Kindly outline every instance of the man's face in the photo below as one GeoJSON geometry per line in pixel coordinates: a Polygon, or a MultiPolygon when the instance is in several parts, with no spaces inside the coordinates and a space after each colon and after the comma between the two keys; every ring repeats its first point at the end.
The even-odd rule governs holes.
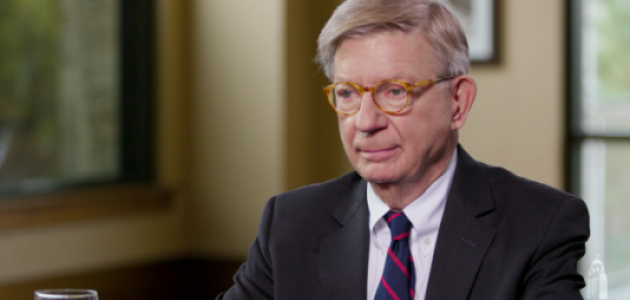
{"type": "MultiPolygon", "coordinates": [[[[364,92],[359,112],[351,116],[339,116],[339,126],[341,138],[345,151],[355,170],[367,181],[379,183],[419,182],[431,166],[446,155],[447,143],[452,142],[453,130],[452,120],[455,107],[451,99],[450,83],[447,81],[430,86],[415,89],[407,108],[399,115],[390,115],[383,112],[375,105],[371,93],[364,92]]],[[[431,47],[422,35],[398,32],[377,32],[358,38],[351,38],[342,42],[338,48],[335,58],[335,82],[349,81],[365,87],[372,87],[383,80],[396,79],[411,83],[432,79],[447,74],[436,74],[434,66],[436,59],[431,47]]]]}

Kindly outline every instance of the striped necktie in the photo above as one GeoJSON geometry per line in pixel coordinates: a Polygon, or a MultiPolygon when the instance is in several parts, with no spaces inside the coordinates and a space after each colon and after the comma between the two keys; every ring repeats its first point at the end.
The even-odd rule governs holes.
{"type": "Polygon", "coordinates": [[[409,246],[409,236],[411,228],[411,224],[407,217],[400,211],[390,211],[384,217],[390,229],[392,238],[388,251],[384,269],[374,300],[410,300],[414,298],[415,282],[415,274],[413,260],[409,246]]]}

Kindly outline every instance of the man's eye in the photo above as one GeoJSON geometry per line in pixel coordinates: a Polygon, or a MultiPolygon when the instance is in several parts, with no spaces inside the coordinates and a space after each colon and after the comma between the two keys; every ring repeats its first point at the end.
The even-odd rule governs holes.
{"type": "Polygon", "coordinates": [[[339,90],[337,93],[339,98],[344,98],[346,99],[351,98],[355,96],[356,92],[351,90],[339,90]]]}
{"type": "Polygon", "coordinates": [[[407,94],[407,90],[402,87],[397,85],[390,85],[392,86],[388,86],[383,95],[388,98],[393,99],[399,99],[406,98],[407,94]]]}
{"type": "Polygon", "coordinates": [[[394,89],[390,89],[390,94],[394,96],[403,96],[401,95],[406,94],[406,90],[405,90],[401,88],[392,88],[394,89]]]}

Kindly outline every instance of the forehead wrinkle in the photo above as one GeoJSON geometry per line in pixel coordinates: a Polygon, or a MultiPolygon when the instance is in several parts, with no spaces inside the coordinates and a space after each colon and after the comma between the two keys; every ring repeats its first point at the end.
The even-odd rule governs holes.
{"type": "Polygon", "coordinates": [[[359,77],[350,79],[351,76],[346,76],[347,73],[354,73],[352,71],[347,72],[348,69],[352,69],[352,67],[344,66],[339,69],[335,74],[334,82],[350,82],[364,86],[372,86],[383,81],[393,79],[400,80],[412,84],[420,80],[425,80],[418,77],[418,71],[413,69],[408,68],[408,63],[403,59],[394,59],[392,60],[388,60],[378,65],[367,62],[369,68],[376,69],[376,72],[362,72],[359,77]]]}
{"type": "Polygon", "coordinates": [[[335,59],[336,68],[334,82],[348,81],[365,86],[370,86],[385,80],[396,79],[407,82],[412,84],[419,81],[428,79],[434,73],[431,62],[431,53],[426,40],[422,35],[397,32],[382,32],[354,38],[348,38],[339,45],[338,52],[341,48],[352,47],[352,53],[347,48],[344,52],[345,57],[341,59],[335,59]],[[397,53],[400,55],[386,57],[374,56],[384,52],[397,53]],[[425,62],[414,69],[410,68],[409,64],[416,64],[419,59],[425,62]],[[355,55],[365,57],[365,61],[359,62],[351,57],[355,55]],[[410,39],[398,39],[395,35],[415,36],[410,39]],[[356,42],[362,42],[361,47],[357,47],[356,42]],[[424,46],[418,50],[418,42],[424,46]]]}

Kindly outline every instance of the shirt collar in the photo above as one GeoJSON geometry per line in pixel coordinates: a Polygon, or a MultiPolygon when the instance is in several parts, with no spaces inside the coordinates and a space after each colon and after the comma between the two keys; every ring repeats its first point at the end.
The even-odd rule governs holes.
{"type": "MultiPolygon", "coordinates": [[[[426,191],[403,209],[403,211],[410,221],[414,229],[424,231],[429,231],[439,227],[450,188],[457,163],[457,149],[453,153],[446,169],[435,182],[434,181],[426,191]]],[[[390,209],[375,193],[371,184],[367,183],[367,197],[368,207],[370,214],[369,227],[372,233],[375,225],[390,209]]]]}

